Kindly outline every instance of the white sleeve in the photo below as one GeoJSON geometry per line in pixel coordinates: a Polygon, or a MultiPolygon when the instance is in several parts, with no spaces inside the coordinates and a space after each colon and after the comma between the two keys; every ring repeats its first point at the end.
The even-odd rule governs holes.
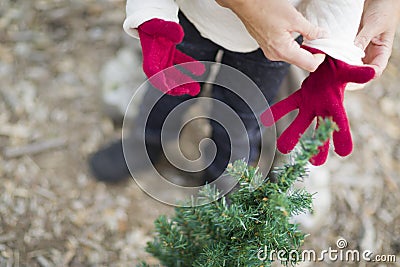
{"type": "Polygon", "coordinates": [[[352,65],[362,65],[362,59],[365,55],[362,49],[354,45],[354,41],[358,30],[363,10],[364,0],[308,0],[306,6],[302,7],[301,10],[303,14],[311,23],[320,27],[326,30],[329,36],[325,39],[305,40],[303,44],[320,50],[333,57],[352,65]]]}
{"type": "Polygon", "coordinates": [[[124,30],[130,35],[138,39],[137,27],[143,23],[152,19],[157,18],[162,19],[168,21],[178,22],[178,7],[174,0],[127,0],[126,9],[126,18],[123,24],[124,30]]]}

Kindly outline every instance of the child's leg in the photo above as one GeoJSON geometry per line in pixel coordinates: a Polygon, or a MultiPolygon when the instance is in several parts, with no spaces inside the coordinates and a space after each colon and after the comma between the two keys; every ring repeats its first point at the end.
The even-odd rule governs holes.
{"type": "MultiPolygon", "coordinates": [[[[260,90],[270,104],[272,102],[278,90],[280,85],[288,70],[289,64],[282,62],[274,62],[267,60],[260,49],[251,53],[237,53],[226,51],[221,62],[232,67],[245,74],[257,85],[258,89],[239,79],[237,75],[226,74],[222,70],[216,79],[225,84],[230,84],[237,88],[244,87],[239,90],[242,96],[239,96],[227,89],[214,85],[213,90],[213,94],[215,98],[225,103],[233,109],[243,122],[247,132],[248,142],[238,131],[240,127],[233,127],[229,137],[223,126],[212,120],[210,122],[213,129],[212,134],[212,138],[216,145],[218,150],[217,157],[208,169],[208,174],[214,178],[218,177],[225,169],[231,156],[231,143],[239,153],[233,154],[231,161],[244,158],[242,152],[249,148],[249,155],[245,158],[251,163],[258,159],[262,132],[258,124],[257,119],[266,107],[262,107],[258,106],[260,94],[253,93],[253,90],[260,90]],[[243,100],[244,95],[248,102],[255,109],[253,112],[243,100]],[[229,140],[230,136],[231,142],[229,140]]],[[[218,117],[220,110],[215,108],[212,116],[218,117]]]]}
{"type": "MultiPolygon", "coordinates": [[[[142,142],[140,133],[136,132],[145,129],[145,138],[148,156],[154,163],[158,158],[161,148],[161,131],[162,123],[170,112],[172,110],[181,103],[191,98],[189,95],[177,97],[166,95],[163,96],[157,101],[161,94],[156,88],[149,86],[140,105],[140,110],[133,124],[135,127],[127,138],[128,139],[124,148],[127,156],[130,155],[134,156],[141,153],[136,153],[135,149],[138,142],[142,142]]],[[[110,182],[117,182],[129,176],[129,172],[125,162],[121,139],[102,148],[91,156],[89,160],[89,165],[94,176],[99,180],[110,182]]],[[[214,61],[216,55],[220,47],[209,40],[202,37],[192,24],[181,14],[179,14],[180,22],[184,30],[185,34],[183,42],[177,46],[178,49],[188,55],[200,61],[214,61]]],[[[174,120],[178,126],[185,112],[183,112],[174,115],[174,120]]],[[[205,72],[204,77],[209,74],[205,72]]],[[[138,155],[143,157],[146,155],[138,155]]]]}
{"type": "MultiPolygon", "coordinates": [[[[188,95],[178,96],[172,96],[164,94],[154,88],[148,88],[148,89],[143,98],[138,115],[133,126],[135,127],[130,138],[139,139],[144,135],[140,131],[145,131],[145,141],[147,149],[151,151],[161,151],[161,133],[163,126],[163,124],[168,115],[179,105],[193,97],[188,95]]],[[[184,109],[180,109],[181,112],[175,112],[172,120],[170,120],[175,126],[169,125],[169,129],[179,130],[182,118],[189,106],[186,105],[184,109]]]]}

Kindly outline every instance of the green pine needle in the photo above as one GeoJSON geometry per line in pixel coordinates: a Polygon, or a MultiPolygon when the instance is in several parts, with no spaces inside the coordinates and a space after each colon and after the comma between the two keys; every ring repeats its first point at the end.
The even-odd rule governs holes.
{"type": "MultiPolygon", "coordinates": [[[[228,174],[238,179],[240,188],[228,196],[229,202],[225,197],[215,202],[220,193],[210,185],[204,187],[196,204],[209,203],[204,205],[189,207],[177,207],[174,216],[169,219],[161,215],[155,222],[156,235],[153,241],[148,243],[146,250],[160,260],[161,264],[170,267],[200,266],[204,267],[235,266],[270,266],[273,259],[260,260],[257,255],[260,250],[266,248],[266,255],[273,250],[277,251],[282,250],[289,252],[295,250],[301,254],[301,246],[306,235],[300,231],[297,224],[291,222],[292,216],[304,213],[312,210],[312,200],[313,196],[304,189],[293,189],[293,184],[307,176],[307,165],[310,158],[318,153],[318,149],[331,135],[337,128],[331,119],[319,119],[319,127],[312,137],[301,138],[298,148],[292,154],[292,162],[274,170],[276,177],[276,182],[264,178],[257,168],[249,166],[242,160],[237,161],[227,167],[228,174]]],[[[296,265],[296,258],[291,261],[280,262],[285,265],[296,265]]]]}

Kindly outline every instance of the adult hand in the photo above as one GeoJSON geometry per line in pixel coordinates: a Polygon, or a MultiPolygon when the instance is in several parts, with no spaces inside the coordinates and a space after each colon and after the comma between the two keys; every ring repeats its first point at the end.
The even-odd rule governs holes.
{"type": "Polygon", "coordinates": [[[303,35],[304,38],[311,40],[324,37],[325,33],[323,30],[313,25],[308,21],[286,0],[216,0],[217,3],[224,7],[231,9],[241,20],[244,24],[247,30],[258,43],[268,59],[276,61],[285,61],[292,64],[309,71],[315,71],[319,65],[323,62],[325,55],[321,54],[313,54],[301,48],[299,44],[293,38],[292,33],[297,32],[303,35]]]}
{"type": "Polygon", "coordinates": [[[359,32],[355,40],[355,44],[365,51],[366,55],[363,60],[365,64],[371,65],[376,70],[376,77],[380,76],[386,67],[392,51],[393,42],[400,15],[400,1],[396,0],[366,0],[365,2],[363,15],[361,21],[359,32]]]}

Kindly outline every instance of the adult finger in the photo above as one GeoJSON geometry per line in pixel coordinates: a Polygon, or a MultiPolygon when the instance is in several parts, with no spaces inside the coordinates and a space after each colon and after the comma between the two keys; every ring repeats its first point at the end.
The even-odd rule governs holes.
{"type": "Polygon", "coordinates": [[[370,44],[367,47],[365,51],[366,55],[364,59],[364,63],[371,65],[375,70],[376,74],[375,77],[379,77],[387,66],[390,56],[392,52],[393,41],[395,33],[393,32],[385,32],[378,38],[376,37],[372,39],[370,44]]]}
{"type": "Polygon", "coordinates": [[[387,65],[390,57],[390,52],[388,53],[382,53],[378,55],[369,63],[371,66],[375,71],[375,78],[377,78],[381,76],[387,65]]]}
{"type": "Polygon", "coordinates": [[[327,36],[327,32],[323,29],[310,23],[304,16],[300,13],[296,11],[296,13],[294,21],[295,22],[293,26],[292,27],[293,31],[295,31],[299,33],[305,38],[309,40],[315,40],[313,39],[323,38],[327,36]]]}
{"type": "Polygon", "coordinates": [[[355,39],[354,44],[359,47],[364,51],[367,48],[371,41],[374,37],[380,35],[379,28],[375,26],[371,23],[370,23],[366,25],[368,26],[363,26],[357,35],[355,39]]]}
{"type": "Polygon", "coordinates": [[[300,47],[298,43],[292,40],[287,47],[282,50],[280,54],[283,60],[291,64],[293,64],[301,68],[311,72],[315,71],[318,67],[325,59],[325,54],[313,54],[306,50],[300,47]]]}
{"type": "MultiPolygon", "coordinates": [[[[322,63],[325,58],[325,55],[319,54],[313,54],[301,48],[293,39],[285,52],[286,56],[286,61],[306,70],[312,72],[316,70],[318,66],[322,63]]],[[[305,39],[312,40],[326,37],[327,33],[325,30],[310,23],[302,14],[295,10],[294,19],[294,23],[291,29],[301,34],[305,39]]]]}

